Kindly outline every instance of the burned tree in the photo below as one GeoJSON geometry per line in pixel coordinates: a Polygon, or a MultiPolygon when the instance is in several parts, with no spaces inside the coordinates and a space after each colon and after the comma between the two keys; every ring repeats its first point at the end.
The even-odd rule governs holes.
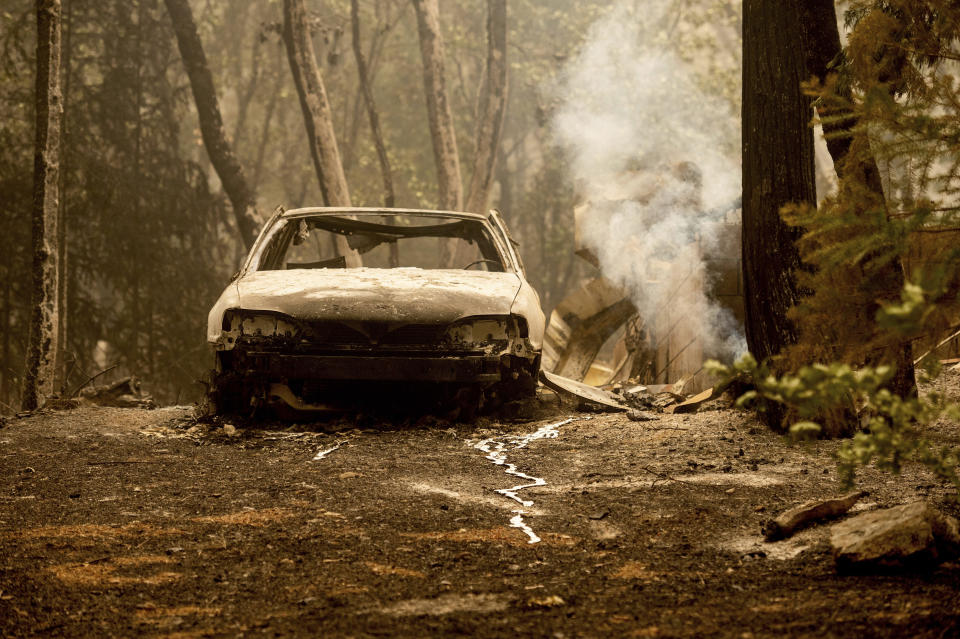
{"type": "MultiPolygon", "coordinates": [[[[423,69],[425,95],[438,182],[439,206],[449,210],[460,210],[465,206],[459,157],[454,126],[445,81],[445,56],[439,21],[439,8],[437,0],[412,0],[416,11],[423,69]]],[[[507,90],[506,39],[506,0],[489,0],[487,21],[488,51],[484,86],[481,91],[476,134],[476,144],[469,195],[466,204],[466,211],[481,212],[486,208],[505,114],[507,90]]],[[[442,245],[443,262],[452,267],[458,260],[448,241],[442,245]]]]}
{"type": "Polygon", "coordinates": [[[38,0],[36,6],[37,16],[36,124],[32,226],[33,262],[33,292],[22,402],[24,410],[34,410],[52,395],[55,376],[59,316],[57,226],[59,211],[59,187],[60,135],[62,112],[62,98],[60,84],[61,0],[38,0]]]}
{"type": "Polygon", "coordinates": [[[743,222],[742,231],[747,343],[752,353],[761,360],[778,355],[783,348],[796,340],[796,330],[786,313],[800,297],[795,272],[801,264],[796,243],[801,233],[800,229],[789,227],[780,217],[780,208],[791,203],[815,203],[814,151],[812,131],[809,125],[812,114],[811,99],[803,93],[801,84],[807,79],[803,55],[803,42],[799,0],[773,4],[762,0],[745,0],[743,7],[743,77],[742,98],[743,222]]]}
{"type": "MultiPolygon", "coordinates": [[[[316,62],[316,57],[309,31],[303,0],[284,0],[283,37],[292,74],[297,88],[311,152],[323,200],[327,206],[351,206],[349,191],[341,160],[333,125],[331,111],[322,77],[316,62]]],[[[335,240],[337,251],[346,258],[347,266],[360,266],[360,258],[356,251],[350,249],[345,238],[339,235],[335,240]]]]}
{"type": "Polygon", "coordinates": [[[240,163],[227,140],[212,77],[188,0],[164,0],[173,25],[182,59],[189,78],[197,110],[204,146],[231,202],[239,231],[247,249],[251,247],[257,236],[261,222],[257,209],[255,194],[249,186],[240,163]]]}
{"type": "Polygon", "coordinates": [[[395,205],[395,197],[391,166],[380,124],[379,116],[373,94],[366,60],[362,50],[361,41],[358,0],[351,0],[351,13],[352,45],[357,69],[360,88],[366,108],[383,181],[384,189],[384,206],[390,208],[395,205]]]}
{"type": "Polygon", "coordinates": [[[445,80],[445,57],[442,36],[440,32],[438,0],[413,0],[416,12],[423,68],[424,87],[439,190],[439,207],[449,210],[461,210],[463,206],[463,192],[459,157],[452,115],[445,80]]]}
{"type": "MultiPolygon", "coordinates": [[[[807,76],[815,79],[826,95],[817,102],[817,110],[839,183],[842,198],[856,204],[855,215],[870,224],[869,219],[889,218],[890,210],[883,188],[880,171],[866,135],[859,129],[850,83],[837,81],[844,59],[834,0],[810,0],[801,4],[801,18],[804,29],[807,76]],[[883,216],[873,216],[872,212],[880,212],[883,216]]],[[[904,284],[904,268],[888,244],[864,252],[850,271],[850,279],[855,282],[854,291],[844,291],[846,316],[843,323],[856,325],[851,334],[838,336],[837,343],[829,345],[836,356],[873,364],[884,363],[894,365],[896,373],[890,385],[891,390],[902,396],[916,393],[912,343],[892,335],[880,335],[881,331],[871,320],[883,302],[890,303],[898,300],[904,284]],[[876,260],[881,255],[887,255],[886,259],[876,260]],[[869,329],[872,334],[863,334],[869,329]]],[[[830,300],[821,303],[815,298],[807,305],[822,307],[830,315],[842,310],[830,300]]]]}
{"type": "Polygon", "coordinates": [[[322,77],[318,68],[314,49],[308,28],[306,11],[303,0],[284,0],[283,36],[290,66],[298,93],[309,140],[310,149],[324,202],[329,206],[350,206],[350,197],[334,130],[331,111],[322,77]]]}
{"type": "Polygon", "coordinates": [[[481,93],[481,100],[476,131],[476,141],[472,175],[466,205],[468,211],[483,213],[486,208],[495,167],[506,109],[508,84],[507,69],[507,15],[506,0],[488,0],[487,32],[488,46],[484,88],[481,93]]]}

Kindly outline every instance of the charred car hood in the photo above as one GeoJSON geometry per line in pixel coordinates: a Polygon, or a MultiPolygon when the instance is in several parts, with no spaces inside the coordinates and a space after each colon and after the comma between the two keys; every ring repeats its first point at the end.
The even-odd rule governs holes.
{"type": "Polygon", "coordinates": [[[354,269],[301,269],[251,272],[237,282],[240,307],[247,310],[273,311],[303,320],[322,320],[404,322],[434,324],[449,323],[468,316],[508,315],[521,285],[520,277],[512,273],[447,270],[426,270],[414,268],[377,269],[358,268],[354,269]]]}

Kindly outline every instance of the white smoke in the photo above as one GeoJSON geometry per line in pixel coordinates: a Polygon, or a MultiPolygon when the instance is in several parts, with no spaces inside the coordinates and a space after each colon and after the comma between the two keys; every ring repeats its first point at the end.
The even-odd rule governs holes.
{"type": "Polygon", "coordinates": [[[582,51],[565,69],[555,93],[561,102],[553,122],[554,132],[566,152],[581,196],[588,204],[579,231],[582,242],[596,254],[605,277],[625,288],[649,325],[668,308],[671,316],[682,317],[687,329],[701,338],[710,356],[731,359],[746,349],[741,328],[731,314],[705,294],[713,276],[704,265],[712,257],[730,257],[730,246],[719,246],[717,234],[741,193],[739,116],[728,101],[704,91],[704,75],[670,50],[667,29],[676,28],[675,3],[667,0],[620,1],[591,28],[582,51]]]}

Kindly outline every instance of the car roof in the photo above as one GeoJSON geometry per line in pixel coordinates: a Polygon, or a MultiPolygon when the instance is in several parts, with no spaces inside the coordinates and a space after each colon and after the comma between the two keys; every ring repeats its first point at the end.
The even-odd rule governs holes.
{"type": "Polygon", "coordinates": [[[412,209],[373,207],[305,207],[286,211],[282,214],[282,218],[293,218],[320,215],[354,214],[367,215],[414,215],[431,217],[461,219],[469,219],[485,221],[488,217],[477,213],[440,210],[412,209]]]}

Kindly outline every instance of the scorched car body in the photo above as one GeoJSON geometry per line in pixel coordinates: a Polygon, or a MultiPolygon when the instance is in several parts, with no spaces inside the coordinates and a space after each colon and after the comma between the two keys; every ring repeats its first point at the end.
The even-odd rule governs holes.
{"type": "Polygon", "coordinates": [[[362,380],[445,383],[478,388],[498,387],[508,393],[533,390],[539,367],[545,321],[536,292],[526,280],[519,255],[497,211],[485,216],[471,213],[365,208],[307,208],[278,212],[266,224],[244,264],[209,313],[207,339],[216,356],[210,395],[219,411],[280,402],[299,410],[318,408],[325,398],[317,396],[325,381],[362,380]]]}

